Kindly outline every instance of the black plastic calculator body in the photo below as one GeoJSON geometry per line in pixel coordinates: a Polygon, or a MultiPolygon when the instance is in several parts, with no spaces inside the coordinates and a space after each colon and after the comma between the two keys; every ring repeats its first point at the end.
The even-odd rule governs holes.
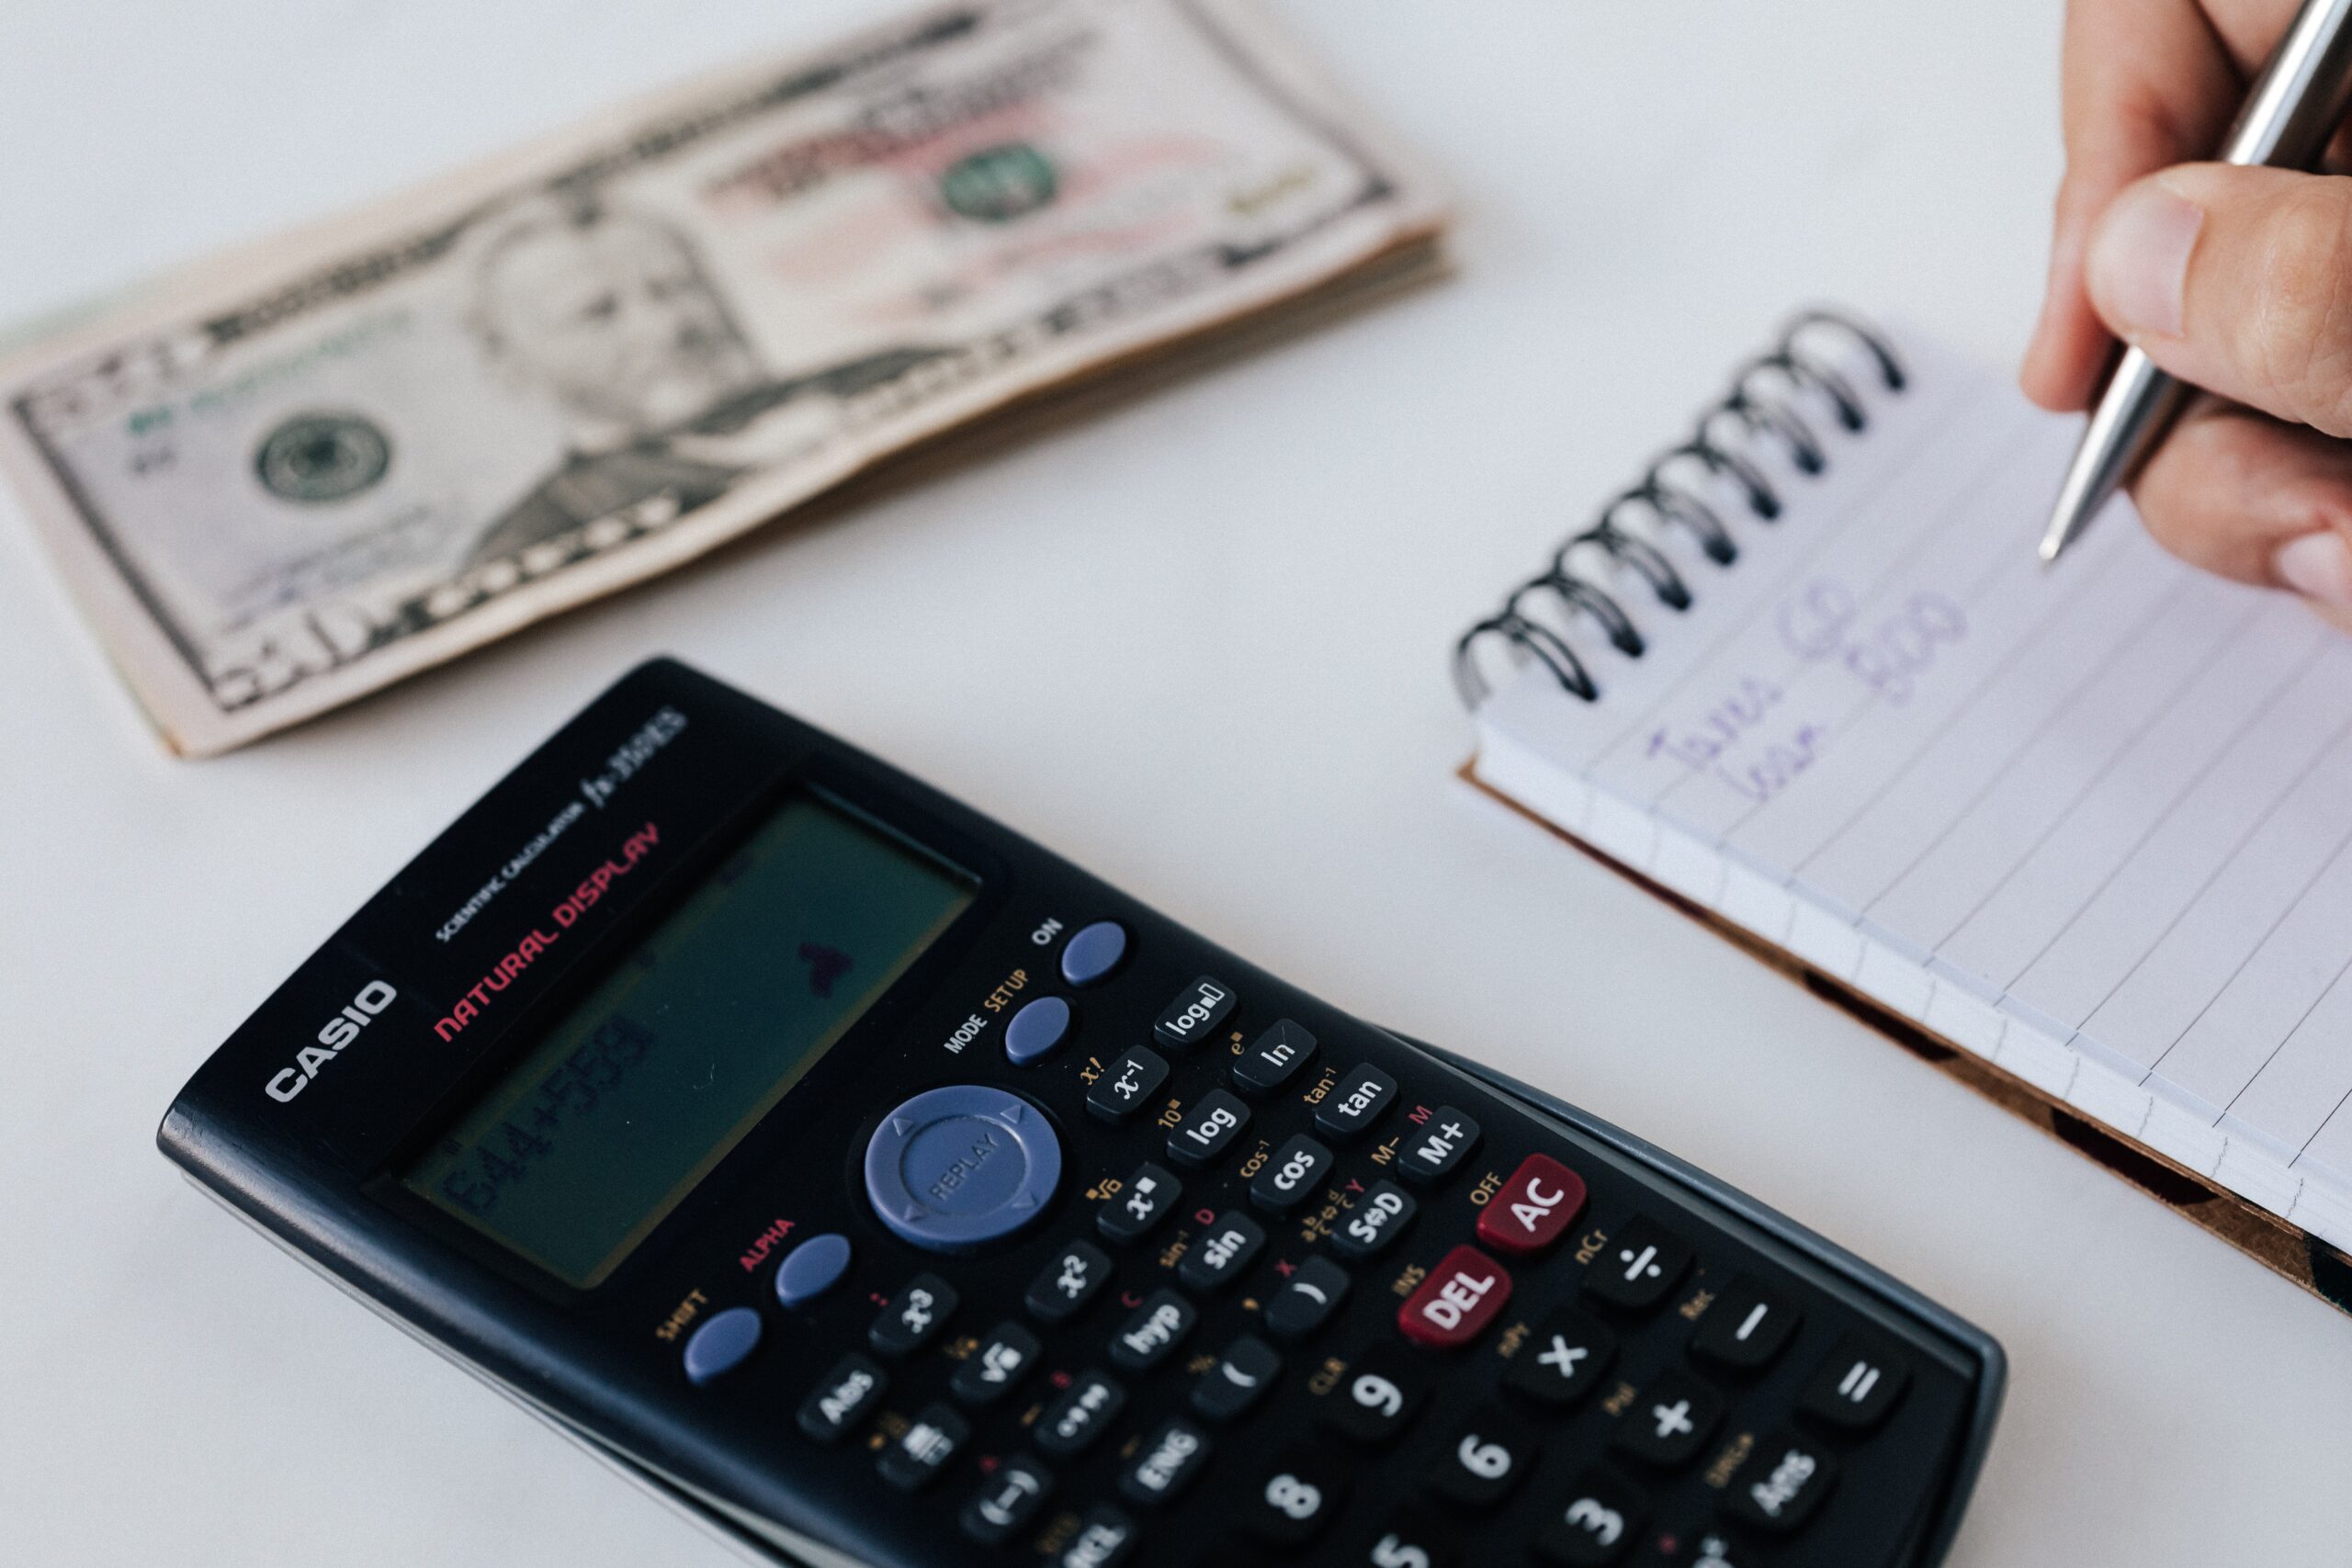
{"type": "Polygon", "coordinates": [[[825,1565],[1146,1564],[1915,1564],[1939,1561],[1958,1523],[1997,1411],[2004,1362],[1990,1337],[1741,1195],[1575,1110],[1339,1012],[931,789],[745,695],[667,660],[633,671],[494,788],[354,917],[206,1063],[168,1111],[160,1144],[198,1182],[369,1303],[736,1540],[785,1561],[825,1565]]]}

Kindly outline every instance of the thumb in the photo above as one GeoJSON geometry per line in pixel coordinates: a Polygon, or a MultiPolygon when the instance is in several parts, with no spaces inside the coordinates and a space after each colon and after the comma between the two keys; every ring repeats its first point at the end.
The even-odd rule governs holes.
{"type": "Polygon", "coordinates": [[[2086,272],[2092,302],[2107,324],[2167,372],[2221,396],[2338,436],[2352,434],[2352,178],[2207,164],[2180,165],[2138,181],[2120,194],[2099,220],[2090,243],[2086,272]]]}

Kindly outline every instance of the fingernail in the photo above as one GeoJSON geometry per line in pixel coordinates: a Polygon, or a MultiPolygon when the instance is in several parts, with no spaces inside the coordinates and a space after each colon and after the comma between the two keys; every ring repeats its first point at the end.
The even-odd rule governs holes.
{"type": "Polygon", "coordinates": [[[2186,273],[2204,216],[2201,209],[2172,193],[2158,180],[2147,180],[2126,189],[2105,214],[2093,238],[2087,270],[2093,293],[2114,325],[2128,333],[2143,333],[2170,337],[2181,334],[2186,273]]]}
{"type": "Polygon", "coordinates": [[[2340,608],[2352,608],[2352,547],[2342,535],[2333,531],[2321,531],[2296,537],[2278,547],[2271,557],[2271,570],[2281,583],[2307,598],[2340,608]]]}

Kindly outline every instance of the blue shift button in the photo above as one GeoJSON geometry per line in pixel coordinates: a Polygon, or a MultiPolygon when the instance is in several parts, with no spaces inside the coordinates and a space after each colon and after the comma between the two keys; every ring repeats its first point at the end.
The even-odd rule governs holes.
{"type": "Polygon", "coordinates": [[[1004,1047],[1008,1059],[1016,1066],[1029,1066],[1045,1057],[1065,1040],[1070,1025],[1073,1011],[1065,998],[1050,996],[1035,998],[1016,1011],[1005,1028],[1004,1047]]]}
{"type": "Polygon", "coordinates": [[[846,1272],[852,1258],[852,1247],[847,1237],[835,1232],[813,1236],[794,1248],[779,1265],[774,1286],[780,1305],[793,1309],[819,1297],[837,1284],[846,1272]]]}
{"type": "Polygon", "coordinates": [[[1127,932],[1117,922],[1106,920],[1091,923],[1072,934],[1064,946],[1059,965],[1065,981],[1073,986],[1087,986],[1107,977],[1123,962],[1128,943],[1127,932]]]}
{"type": "Polygon", "coordinates": [[[885,1225],[901,1238],[928,1251],[967,1251],[1012,1234],[1037,1218],[1056,1191],[1063,1163],[1058,1140],[1041,1111],[1021,1097],[990,1087],[955,1084],[917,1094],[886,1116],[869,1142],[865,1159],[866,1194],[885,1225]]]}
{"type": "Polygon", "coordinates": [[[706,1384],[733,1370],[749,1358],[762,1338],[763,1326],[757,1309],[748,1306],[739,1306],[720,1312],[697,1327],[687,1340],[683,1355],[684,1369],[688,1379],[696,1385],[706,1384]]]}

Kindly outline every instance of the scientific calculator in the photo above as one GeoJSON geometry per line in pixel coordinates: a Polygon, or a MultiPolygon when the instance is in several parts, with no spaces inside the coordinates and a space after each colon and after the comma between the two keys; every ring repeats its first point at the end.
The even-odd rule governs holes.
{"type": "Polygon", "coordinates": [[[1988,1440],[2003,1385],[2003,1356],[1988,1336],[1737,1192],[1558,1100],[1349,1017],[933,790],[728,686],[664,660],[634,670],[490,792],[338,931],[196,1074],[163,1120],[160,1145],[198,1183],[351,1292],[754,1555],[820,1568],[1114,1568],[1119,1564],[1882,1566],[1936,1562],[1952,1536],[1988,1440]]]}

